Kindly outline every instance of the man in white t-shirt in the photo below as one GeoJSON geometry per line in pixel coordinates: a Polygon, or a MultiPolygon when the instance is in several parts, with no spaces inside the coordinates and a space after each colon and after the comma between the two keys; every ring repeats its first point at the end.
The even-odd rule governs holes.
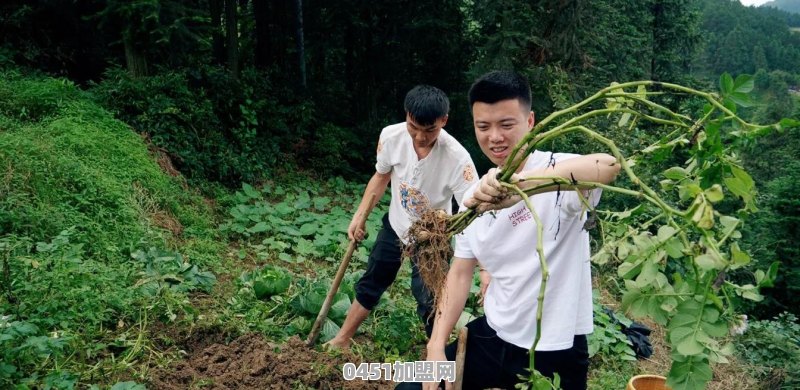
{"type": "MultiPolygon", "coordinates": [[[[448,120],[449,100],[443,91],[431,86],[419,85],[408,92],[405,99],[406,122],[391,125],[382,130],[377,148],[376,171],[368,183],[360,205],[348,228],[349,240],[362,240],[365,233],[365,226],[358,223],[361,216],[369,209],[370,198],[374,193],[376,202],[380,199],[391,181],[391,200],[389,212],[383,217],[383,224],[368,260],[367,269],[355,287],[356,297],[338,334],[326,344],[347,349],[358,328],[377,304],[382,294],[393,282],[401,265],[401,246],[405,241],[405,235],[413,220],[419,217],[421,212],[429,208],[446,210],[450,213],[453,196],[460,203],[466,190],[477,181],[475,168],[467,150],[442,128],[448,120]]],[[[426,326],[426,331],[429,336],[433,326],[431,294],[425,289],[414,260],[412,264],[412,291],[418,303],[418,313],[426,326]]]]}
{"type": "MultiPolygon", "coordinates": [[[[464,388],[513,388],[520,375],[528,376],[529,350],[533,344],[536,327],[537,298],[541,282],[541,268],[536,246],[538,239],[535,219],[519,196],[499,184],[495,167],[465,194],[464,205],[485,212],[461,234],[456,236],[455,252],[427,350],[427,359],[433,361],[454,360],[455,344],[445,347],[450,334],[464,307],[477,261],[492,276],[484,298],[484,315],[467,325],[469,329],[463,378],[464,388]]],[[[543,225],[543,249],[550,270],[543,307],[541,337],[535,352],[536,370],[549,377],[559,373],[563,389],[585,389],[588,369],[588,352],[586,336],[593,328],[592,314],[589,234],[584,228],[585,208],[573,186],[552,186],[539,190],[530,200],[543,225]]],[[[499,167],[504,166],[515,145],[532,129],[534,122],[529,84],[525,78],[512,71],[493,71],[479,78],[471,87],[469,97],[477,140],[484,154],[499,167]]],[[[573,181],[608,183],[612,181],[620,170],[614,157],[606,154],[576,155],[536,151],[530,155],[511,179],[558,176],[573,181]]],[[[579,189],[593,205],[599,201],[600,189],[579,189]]],[[[530,179],[517,184],[524,189],[547,183],[545,179],[530,179]]],[[[426,383],[425,388],[435,388],[437,383],[426,383]]]]}

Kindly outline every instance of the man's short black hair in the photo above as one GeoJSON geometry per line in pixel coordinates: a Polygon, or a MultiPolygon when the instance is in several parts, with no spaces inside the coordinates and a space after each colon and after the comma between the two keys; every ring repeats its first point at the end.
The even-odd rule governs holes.
{"type": "Polygon", "coordinates": [[[438,119],[447,116],[449,112],[449,99],[443,91],[435,87],[427,85],[417,85],[408,92],[405,98],[404,107],[408,115],[418,124],[424,126],[432,125],[438,119]]]}
{"type": "Polygon", "coordinates": [[[472,84],[468,95],[470,108],[476,102],[492,104],[501,101],[511,99],[518,99],[521,105],[529,110],[531,107],[531,92],[530,85],[525,77],[516,72],[508,70],[496,70],[485,74],[479,78],[472,84]]]}

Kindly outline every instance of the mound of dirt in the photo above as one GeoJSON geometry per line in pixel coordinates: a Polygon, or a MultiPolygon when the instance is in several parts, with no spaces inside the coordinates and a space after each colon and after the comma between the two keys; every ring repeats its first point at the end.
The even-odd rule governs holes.
{"type": "Polygon", "coordinates": [[[168,368],[155,370],[148,388],[169,390],[194,388],[215,389],[292,389],[301,388],[324,389],[384,389],[393,388],[393,383],[382,381],[344,381],[342,373],[342,365],[346,362],[359,362],[358,358],[347,353],[335,354],[322,352],[306,347],[305,343],[295,336],[282,345],[276,345],[265,340],[261,335],[247,334],[227,344],[215,343],[201,349],[191,352],[187,360],[181,361],[168,368]]]}

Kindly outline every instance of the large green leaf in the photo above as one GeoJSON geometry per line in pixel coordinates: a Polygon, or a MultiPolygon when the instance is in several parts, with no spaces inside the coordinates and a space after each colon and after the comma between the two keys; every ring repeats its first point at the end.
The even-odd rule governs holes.
{"type": "Polygon", "coordinates": [[[311,256],[312,257],[319,257],[320,253],[311,241],[304,238],[298,238],[296,241],[295,251],[299,254],[305,257],[311,256]]]}
{"type": "Polygon", "coordinates": [[[741,74],[736,77],[732,90],[736,93],[740,93],[745,94],[749,93],[753,90],[754,86],[754,78],[750,75],[745,74],[741,74]]]}
{"type": "Polygon", "coordinates": [[[732,165],[730,168],[733,177],[728,177],[723,180],[727,188],[734,194],[742,198],[747,203],[751,203],[755,192],[754,188],[755,184],[751,176],[747,172],[740,168],[732,165]]]}
{"type": "Polygon", "coordinates": [[[694,261],[700,269],[706,271],[721,268],[721,265],[713,255],[709,254],[706,254],[695,257],[694,261]]]}
{"type": "Polygon", "coordinates": [[[722,319],[718,319],[713,322],[707,322],[705,321],[701,322],[701,327],[709,336],[714,337],[725,337],[728,333],[728,326],[726,322],[722,319]]]}
{"type": "Polygon", "coordinates": [[[749,255],[745,252],[740,249],[738,243],[735,242],[731,244],[731,251],[732,269],[736,269],[745,266],[750,263],[751,259],[749,255]]]}
{"type": "Polygon", "coordinates": [[[641,288],[643,288],[649,285],[654,282],[659,272],[659,266],[655,262],[648,261],[643,264],[641,271],[637,277],[636,280],[637,285],[641,288]]]}
{"type": "Polygon", "coordinates": [[[740,222],[739,218],[723,215],[719,217],[719,221],[723,228],[720,232],[721,236],[726,236],[732,233],[738,226],[740,222]]]}
{"type": "Polygon", "coordinates": [[[314,199],[314,207],[319,211],[324,211],[326,207],[330,202],[330,198],[326,197],[318,197],[314,199]]]}
{"type": "Polygon", "coordinates": [[[255,225],[247,229],[248,232],[253,233],[257,233],[266,232],[270,228],[268,224],[267,223],[262,221],[263,222],[259,222],[255,225]]]}
{"type": "Polygon", "coordinates": [[[247,183],[243,183],[242,186],[243,192],[251,199],[261,199],[261,193],[258,191],[253,187],[247,183]]]}
{"type": "Polygon", "coordinates": [[[666,314],[661,307],[663,297],[650,292],[643,292],[637,287],[635,282],[626,279],[627,290],[623,295],[622,302],[622,306],[632,317],[639,318],[649,317],[658,323],[662,325],[666,324],[667,320],[666,314]]]}
{"type": "Polygon", "coordinates": [[[737,105],[743,107],[751,107],[755,105],[755,104],[749,95],[739,92],[733,92],[727,96],[727,100],[728,99],[737,105]]]}
{"type": "Polygon", "coordinates": [[[726,72],[720,76],[720,90],[723,96],[726,96],[731,93],[734,89],[734,81],[730,74],[726,72]]]}
{"type": "Polygon", "coordinates": [[[687,356],[696,355],[702,353],[705,348],[699,341],[697,337],[697,332],[690,328],[678,328],[672,332],[670,340],[672,345],[676,346],[677,352],[687,356]]]}
{"type": "Polygon", "coordinates": [[[783,130],[791,128],[800,127],[800,120],[793,119],[789,118],[783,118],[779,123],[779,130],[783,130]]]}
{"type": "Polygon", "coordinates": [[[17,371],[17,367],[16,366],[0,362],[0,378],[6,378],[10,377],[17,371]]]}
{"type": "Polygon", "coordinates": [[[304,210],[310,208],[312,203],[309,195],[306,191],[302,191],[297,197],[295,201],[294,208],[297,210],[304,210]]]}
{"type": "Polygon", "coordinates": [[[276,213],[281,216],[287,216],[291,214],[295,211],[295,208],[294,208],[285,202],[281,202],[281,203],[276,204],[272,207],[276,213]]]}
{"type": "Polygon", "coordinates": [[[126,382],[119,382],[115,384],[111,387],[111,390],[146,390],[146,389],[145,385],[130,381],[126,382]]]}
{"type": "Polygon", "coordinates": [[[667,380],[667,385],[674,390],[701,390],[705,389],[706,385],[712,378],[713,374],[707,359],[698,357],[689,357],[684,360],[680,360],[673,356],[673,362],[667,380]]]}
{"type": "Polygon", "coordinates": [[[340,329],[339,325],[338,325],[329,318],[326,318],[323,323],[319,338],[322,343],[326,342],[334,338],[338,333],[340,329]]]}
{"type": "Polygon", "coordinates": [[[303,224],[300,228],[299,231],[302,236],[308,236],[317,233],[319,224],[312,222],[311,222],[303,224]]]}
{"type": "Polygon", "coordinates": [[[291,275],[286,271],[280,268],[272,267],[266,267],[261,270],[256,272],[254,283],[253,285],[256,297],[259,299],[264,299],[274,295],[280,294],[288,290],[291,283],[291,275]]]}
{"type": "Polygon", "coordinates": [[[688,176],[688,173],[684,168],[675,166],[677,167],[672,167],[668,169],[663,173],[666,178],[673,180],[681,180],[688,176]]]}
{"type": "Polygon", "coordinates": [[[288,327],[290,331],[296,334],[302,334],[304,335],[310,332],[313,325],[313,322],[307,318],[302,316],[295,317],[290,323],[288,327]]]}
{"type": "Polygon", "coordinates": [[[336,322],[339,323],[344,320],[349,309],[351,305],[351,302],[349,297],[346,293],[342,292],[338,292],[334,297],[334,302],[330,309],[328,316],[330,318],[336,322]]]}
{"type": "Polygon", "coordinates": [[[711,202],[714,203],[718,202],[722,200],[724,196],[722,188],[719,184],[714,184],[713,186],[705,190],[704,193],[705,197],[711,202]]]}

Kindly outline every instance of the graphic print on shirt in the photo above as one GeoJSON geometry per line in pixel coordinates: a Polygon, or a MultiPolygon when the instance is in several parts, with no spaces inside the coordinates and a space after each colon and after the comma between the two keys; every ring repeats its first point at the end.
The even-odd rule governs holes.
{"type": "Polygon", "coordinates": [[[533,220],[533,217],[531,212],[526,206],[522,206],[519,210],[515,211],[507,216],[509,220],[513,227],[515,227],[521,224],[526,221],[533,220]]]}
{"type": "Polygon", "coordinates": [[[471,164],[466,164],[463,169],[462,175],[465,181],[469,183],[473,182],[475,178],[475,174],[471,164]]]}
{"type": "Polygon", "coordinates": [[[419,218],[424,211],[430,208],[430,202],[427,196],[420,190],[404,181],[399,185],[399,191],[401,199],[401,204],[404,210],[412,217],[419,218]]]}

